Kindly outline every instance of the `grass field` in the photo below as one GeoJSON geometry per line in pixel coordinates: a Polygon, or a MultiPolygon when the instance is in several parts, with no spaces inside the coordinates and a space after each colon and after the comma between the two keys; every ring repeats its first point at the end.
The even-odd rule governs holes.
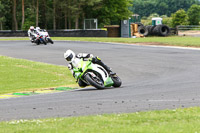
{"type": "Polygon", "coordinates": [[[69,85],[76,84],[72,76],[67,67],[62,66],[58,66],[42,63],[24,60],[20,59],[16,59],[3,56],[0,56],[0,94],[10,93],[13,92],[22,91],[33,90],[39,88],[43,88],[61,86],[65,86],[69,85]]]}
{"type": "Polygon", "coordinates": [[[189,108],[173,110],[154,111],[144,112],[139,112],[128,114],[118,114],[106,115],[88,116],[78,117],[62,118],[58,118],[30,120],[17,120],[6,122],[0,122],[0,133],[200,133],[200,107],[193,107],[193,108],[189,108]]]}
{"type": "MultiPolygon", "coordinates": [[[[171,36],[169,37],[155,37],[137,38],[106,38],[84,37],[52,37],[52,40],[58,40],[75,41],[84,41],[101,42],[108,42],[125,43],[134,43],[143,44],[160,45],[165,45],[176,46],[193,47],[200,47],[200,37],[183,37],[175,36],[171,36]]],[[[29,40],[28,37],[26,38],[0,38],[0,42],[2,40],[8,40],[6,41],[13,40],[29,40]]]]}

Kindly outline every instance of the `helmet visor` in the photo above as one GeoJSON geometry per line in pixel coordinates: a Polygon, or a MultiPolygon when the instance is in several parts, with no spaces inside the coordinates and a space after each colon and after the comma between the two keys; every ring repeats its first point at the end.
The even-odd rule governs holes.
{"type": "Polygon", "coordinates": [[[73,54],[71,53],[66,59],[67,61],[71,61],[72,57],[73,59],[73,54]]]}

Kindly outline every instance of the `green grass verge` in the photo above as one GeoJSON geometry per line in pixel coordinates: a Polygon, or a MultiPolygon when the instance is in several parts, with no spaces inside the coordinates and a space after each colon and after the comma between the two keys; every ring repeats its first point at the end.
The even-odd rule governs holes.
{"type": "Polygon", "coordinates": [[[83,38],[69,37],[54,37],[53,40],[64,40],[81,41],[86,41],[103,42],[109,42],[126,43],[153,43],[151,44],[155,43],[155,45],[164,45],[181,46],[187,46],[185,47],[191,46],[196,47],[200,47],[200,37],[179,37],[175,36],[177,37],[155,37],[137,38],[87,38],[81,37],[83,38]]]}
{"type": "Polygon", "coordinates": [[[140,112],[128,114],[121,114],[103,115],[78,117],[62,118],[58,118],[30,120],[18,120],[6,122],[0,122],[0,132],[7,133],[7,132],[12,133],[39,133],[37,132],[44,133],[130,133],[134,132],[141,133],[200,133],[200,107],[193,107],[193,108],[189,108],[173,110],[154,111],[144,112],[140,112]]]}
{"type": "Polygon", "coordinates": [[[1,36],[0,41],[11,41],[22,40],[26,40],[30,41],[28,37],[2,37],[1,36]]]}
{"type": "Polygon", "coordinates": [[[61,86],[66,86],[70,85],[75,84],[75,80],[72,78],[72,74],[70,72],[67,67],[61,66],[52,65],[43,63],[36,62],[20,59],[16,59],[3,56],[0,56],[0,94],[2,94],[21,91],[25,91],[32,90],[38,88],[43,88],[61,86]]]}
{"type": "MultiPolygon", "coordinates": [[[[53,40],[58,40],[75,41],[84,41],[101,42],[108,42],[125,43],[147,43],[145,44],[151,43],[155,43],[155,45],[165,45],[176,46],[193,47],[200,47],[200,37],[183,37],[175,36],[171,36],[169,37],[155,37],[137,38],[105,38],[97,37],[99,38],[92,37],[88,38],[90,37],[52,37],[53,40]]],[[[30,40],[27,38],[2,38],[1,40],[30,40]]]]}

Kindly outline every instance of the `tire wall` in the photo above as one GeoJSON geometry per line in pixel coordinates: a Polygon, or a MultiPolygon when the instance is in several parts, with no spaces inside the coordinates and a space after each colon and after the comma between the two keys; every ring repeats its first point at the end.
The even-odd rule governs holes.
{"type": "Polygon", "coordinates": [[[168,26],[164,25],[157,25],[157,27],[156,25],[154,29],[152,29],[152,35],[161,36],[165,36],[169,35],[170,31],[170,28],[168,26]]]}
{"type": "Polygon", "coordinates": [[[168,36],[170,33],[170,29],[167,25],[163,25],[151,26],[153,25],[144,26],[140,25],[142,26],[138,26],[138,31],[139,33],[144,35],[145,36],[168,36]]]}

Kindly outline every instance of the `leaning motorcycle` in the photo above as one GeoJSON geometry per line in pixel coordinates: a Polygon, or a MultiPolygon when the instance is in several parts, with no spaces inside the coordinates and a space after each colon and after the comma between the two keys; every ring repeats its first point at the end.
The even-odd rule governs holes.
{"type": "Polygon", "coordinates": [[[49,43],[53,44],[54,43],[50,37],[48,36],[50,35],[45,35],[45,39],[47,43],[49,43]]]}
{"type": "Polygon", "coordinates": [[[107,71],[101,66],[97,64],[92,63],[91,59],[87,60],[89,61],[83,61],[85,60],[81,59],[80,63],[79,63],[77,68],[73,68],[74,74],[75,79],[78,81],[80,79],[88,85],[94,86],[95,88],[100,89],[104,89],[104,88],[113,86],[114,87],[120,87],[122,83],[120,78],[115,74],[116,75],[109,75],[107,71]]]}
{"type": "Polygon", "coordinates": [[[47,44],[43,37],[43,35],[39,34],[37,34],[37,35],[34,40],[34,41],[37,45],[42,44],[46,45],[47,44]]]}
{"type": "Polygon", "coordinates": [[[42,31],[42,28],[39,32],[39,34],[43,36],[43,40],[47,43],[49,43],[53,44],[54,43],[50,37],[47,31],[44,29],[42,31]]]}

